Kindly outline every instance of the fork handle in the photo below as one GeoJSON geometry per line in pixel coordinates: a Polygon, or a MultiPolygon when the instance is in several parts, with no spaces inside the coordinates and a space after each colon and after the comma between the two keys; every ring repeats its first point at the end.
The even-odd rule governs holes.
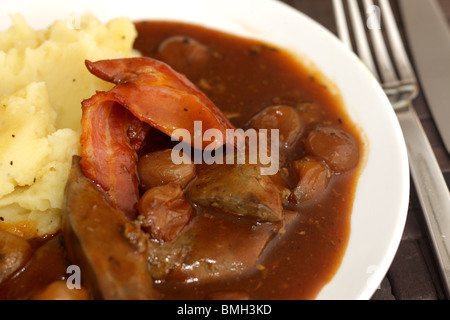
{"type": "Polygon", "coordinates": [[[450,298],[450,197],[449,190],[443,177],[442,172],[436,159],[433,151],[417,115],[411,104],[406,108],[396,112],[404,135],[409,156],[409,162],[411,173],[424,214],[425,219],[428,229],[430,239],[433,245],[439,267],[442,274],[445,292],[448,298],[450,298]]]}

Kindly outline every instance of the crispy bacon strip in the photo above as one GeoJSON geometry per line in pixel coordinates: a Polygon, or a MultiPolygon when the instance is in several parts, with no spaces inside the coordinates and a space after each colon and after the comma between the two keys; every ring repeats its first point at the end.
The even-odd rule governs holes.
{"type": "MultiPolygon", "coordinates": [[[[202,129],[205,131],[212,128],[220,130],[225,138],[226,129],[234,128],[228,119],[212,101],[183,75],[175,71],[168,65],[160,61],[146,57],[139,58],[108,60],[103,60],[95,62],[86,61],[86,65],[91,73],[104,80],[118,85],[107,93],[116,100],[124,107],[134,114],[138,119],[171,136],[175,129],[187,129],[191,134],[194,138],[194,121],[202,121],[202,129]]],[[[222,141],[215,141],[214,149],[222,146],[222,141]]],[[[211,142],[203,141],[203,147],[211,146],[211,142]]]]}
{"type": "MultiPolygon", "coordinates": [[[[221,131],[224,138],[227,130],[235,128],[210,99],[184,77],[162,62],[149,58],[130,58],[128,59],[105,60],[94,62],[86,61],[86,65],[90,72],[102,79],[117,84],[114,88],[106,92],[97,92],[92,98],[82,101],[82,133],[81,137],[82,151],[81,167],[84,174],[99,185],[109,196],[113,206],[120,209],[130,218],[134,218],[139,197],[138,190],[138,180],[136,172],[137,153],[150,125],[170,136],[177,129],[187,129],[194,139],[194,121],[201,121],[203,131],[213,128],[221,131]]],[[[203,147],[207,146],[217,148],[222,146],[221,140],[203,142],[203,147]]]]}
{"type": "Polygon", "coordinates": [[[137,154],[128,135],[128,130],[133,121],[134,116],[115,101],[111,100],[105,92],[100,92],[83,104],[82,133],[81,141],[82,145],[82,166],[84,175],[96,182],[109,196],[114,206],[123,210],[129,218],[134,218],[135,204],[139,201],[138,192],[138,182],[136,171],[137,154]]]}

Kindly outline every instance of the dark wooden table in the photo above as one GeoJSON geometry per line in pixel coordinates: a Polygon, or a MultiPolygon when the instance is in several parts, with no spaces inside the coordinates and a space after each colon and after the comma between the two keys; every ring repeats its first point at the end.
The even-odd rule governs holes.
{"type": "MultiPolygon", "coordinates": [[[[444,300],[446,297],[434,258],[433,252],[429,241],[423,215],[415,189],[412,181],[407,221],[401,242],[393,262],[380,287],[373,296],[372,300],[444,300]]],[[[450,181],[450,156],[445,149],[424,97],[421,92],[414,102],[414,106],[431,143],[448,185],[450,181]]],[[[306,14],[336,34],[336,28],[331,0],[281,0],[286,3],[306,14]]],[[[439,0],[442,8],[450,24],[450,0],[439,0]]],[[[391,0],[396,15],[399,23],[400,30],[403,34],[403,28],[396,0],[391,0]]]]}

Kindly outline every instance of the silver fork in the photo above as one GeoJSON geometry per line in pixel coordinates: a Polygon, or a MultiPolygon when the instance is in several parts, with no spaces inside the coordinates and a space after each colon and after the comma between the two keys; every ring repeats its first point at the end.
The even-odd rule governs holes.
{"type": "Polygon", "coordinates": [[[428,228],[430,238],[435,250],[437,263],[440,269],[446,294],[450,298],[450,194],[436,158],[412,104],[412,100],[417,96],[418,86],[414,72],[405,50],[390,4],[388,0],[379,0],[376,6],[372,0],[362,0],[362,6],[365,10],[365,14],[369,13],[376,18],[378,13],[382,18],[381,22],[386,29],[387,38],[385,41],[381,28],[374,26],[368,30],[369,37],[367,37],[359,4],[356,0],[347,0],[350,24],[347,20],[342,0],[333,0],[334,9],[339,37],[353,51],[350,33],[350,26],[353,30],[353,34],[356,45],[355,51],[381,84],[395,111],[403,132],[408,151],[410,169],[428,228]],[[389,43],[392,53],[390,54],[387,48],[386,41],[389,43]],[[372,46],[368,45],[371,40],[372,46]]]}

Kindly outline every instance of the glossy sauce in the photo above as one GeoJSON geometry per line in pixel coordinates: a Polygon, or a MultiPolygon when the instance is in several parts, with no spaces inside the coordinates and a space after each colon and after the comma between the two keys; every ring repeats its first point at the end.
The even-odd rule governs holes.
{"type": "MultiPolygon", "coordinates": [[[[200,44],[207,50],[198,52],[199,59],[175,65],[194,83],[227,115],[236,127],[247,128],[250,119],[268,106],[287,105],[300,111],[305,120],[304,134],[295,148],[289,152],[285,165],[287,170],[291,170],[288,162],[308,155],[303,145],[308,133],[318,124],[337,127],[351,134],[357,140],[361,159],[364,151],[359,131],[347,115],[338,96],[321,79],[320,73],[308,69],[288,53],[273,46],[193,25],[165,22],[144,22],[136,24],[139,33],[134,47],[144,55],[163,60],[167,59],[167,53],[161,54],[161,44],[172,36],[183,37],[200,44]]],[[[361,166],[361,162],[355,168],[333,176],[327,193],[318,201],[310,201],[296,206],[297,216],[282,232],[275,235],[264,250],[255,267],[240,276],[225,281],[204,283],[195,282],[187,283],[168,280],[154,283],[162,299],[214,299],[218,298],[285,299],[313,299],[326,283],[331,280],[342,260],[350,233],[350,221],[355,189],[361,166]]],[[[50,283],[67,278],[65,272],[68,265],[60,235],[32,242],[36,251],[33,259],[10,279],[0,285],[0,299],[29,299],[50,283]]],[[[155,132],[151,138],[151,142],[141,154],[171,146],[169,137],[155,132]]],[[[292,188],[297,182],[290,171],[286,182],[292,188]]],[[[235,220],[226,223],[255,223],[247,219],[226,218],[235,220]]],[[[196,207],[197,214],[207,214],[209,209],[196,207]]],[[[219,215],[227,215],[220,212],[214,212],[219,215]]]]}
{"type": "MultiPolygon", "coordinates": [[[[364,153],[359,131],[344,110],[341,100],[321,79],[320,73],[308,69],[287,52],[266,44],[193,25],[167,22],[137,22],[138,35],[135,46],[143,54],[170,63],[170,57],[161,53],[161,43],[174,36],[186,38],[186,43],[194,41],[206,46],[211,55],[198,64],[188,62],[180,66],[172,66],[178,71],[183,73],[205,93],[230,119],[236,127],[245,128],[250,118],[267,107],[277,105],[288,105],[304,111],[304,117],[312,119],[320,119],[320,121],[311,121],[305,128],[306,133],[319,123],[336,126],[350,133],[358,141],[360,156],[364,153]]],[[[353,169],[334,175],[328,193],[318,201],[299,206],[297,219],[287,226],[286,232],[276,235],[263,252],[257,265],[253,270],[231,280],[206,284],[196,283],[183,284],[164,281],[156,283],[163,299],[195,299],[214,298],[218,291],[220,297],[227,292],[231,294],[245,292],[251,299],[313,299],[325,284],[330,281],[338,268],[345,251],[350,231],[350,221],[355,189],[361,164],[353,169]]],[[[302,158],[306,153],[301,142],[288,156],[291,160],[302,158]]]]}

